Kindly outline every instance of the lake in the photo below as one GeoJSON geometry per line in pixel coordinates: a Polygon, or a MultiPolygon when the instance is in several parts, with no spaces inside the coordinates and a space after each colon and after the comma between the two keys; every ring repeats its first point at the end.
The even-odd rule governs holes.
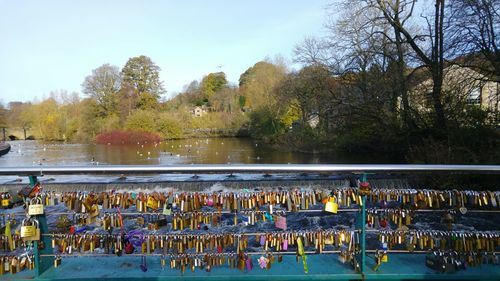
{"type": "Polygon", "coordinates": [[[4,156],[0,157],[0,166],[22,166],[45,165],[91,165],[95,163],[102,165],[153,165],[176,164],[210,164],[243,163],[251,164],[264,163],[329,163],[333,160],[331,156],[325,155],[285,151],[281,151],[255,141],[249,138],[204,138],[200,139],[187,139],[163,141],[157,144],[114,145],[80,144],[53,142],[27,141],[11,141],[11,152],[4,156]]]}

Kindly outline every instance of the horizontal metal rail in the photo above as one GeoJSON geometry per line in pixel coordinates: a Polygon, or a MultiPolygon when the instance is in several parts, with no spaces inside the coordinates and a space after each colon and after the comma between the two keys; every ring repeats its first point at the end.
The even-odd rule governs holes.
{"type": "MultiPolygon", "coordinates": [[[[121,216],[130,216],[153,215],[171,216],[175,214],[194,214],[198,213],[203,214],[235,214],[235,212],[231,211],[190,211],[188,212],[172,212],[172,215],[164,215],[160,212],[121,212],[121,216]]],[[[307,210],[288,211],[286,210],[275,210],[276,213],[325,213],[324,209],[309,209],[307,210]]],[[[468,209],[464,215],[475,213],[500,213],[500,209],[490,210],[468,209]]],[[[455,209],[417,209],[411,211],[417,213],[424,212],[448,212],[455,209]]],[[[80,213],[72,211],[65,212],[49,212],[45,215],[70,215],[87,214],[85,213],[80,213]]],[[[26,212],[15,212],[11,213],[0,213],[0,217],[5,216],[5,217],[14,216],[27,216],[26,212]]],[[[245,215],[251,213],[261,213],[268,212],[263,210],[260,211],[252,210],[237,211],[236,214],[239,214],[245,215]]],[[[339,208],[337,212],[357,212],[361,210],[357,208],[339,208]]],[[[101,211],[100,213],[101,215],[108,214],[117,214],[116,212],[110,211],[101,211]]],[[[382,211],[387,209],[377,209],[382,211]]]]}
{"type": "Polygon", "coordinates": [[[392,172],[411,173],[441,172],[452,173],[480,173],[484,174],[491,173],[500,174],[500,165],[437,165],[391,164],[202,164],[195,165],[128,165],[84,166],[44,166],[22,167],[4,167],[0,168],[0,175],[56,175],[79,174],[172,174],[176,173],[183,174],[194,174],[203,173],[207,174],[238,173],[307,173],[311,172],[324,173],[365,173],[384,172],[388,173],[392,172]]]}
{"type": "MultiPolygon", "coordinates": [[[[190,256],[195,257],[207,255],[220,256],[235,256],[239,255],[235,252],[231,252],[215,253],[208,252],[206,253],[187,253],[175,254],[169,253],[165,254],[161,253],[149,253],[151,254],[143,253],[137,253],[127,254],[123,256],[155,256],[162,257],[160,256],[169,257],[179,257],[190,256]]],[[[116,254],[94,253],[88,253],[84,254],[78,253],[73,254],[43,254],[39,256],[44,257],[88,257],[117,256],[116,254]]],[[[246,255],[266,255],[270,254],[277,255],[297,255],[297,251],[282,251],[284,252],[276,251],[259,251],[257,252],[245,252],[246,255]]],[[[337,254],[341,252],[340,250],[325,250],[320,253],[316,251],[304,251],[304,254],[309,254],[313,255],[318,254],[337,254]]]]}
{"type": "MultiPolygon", "coordinates": [[[[258,211],[254,210],[245,210],[236,212],[232,211],[223,211],[200,211],[178,212],[172,212],[172,215],[166,215],[171,216],[175,214],[198,214],[196,213],[205,214],[241,214],[243,215],[253,213],[265,213],[268,211],[262,210],[258,211]]],[[[276,213],[321,213],[326,212],[322,209],[309,209],[305,210],[290,211],[284,210],[275,210],[276,213]]],[[[164,215],[161,211],[159,212],[121,212],[120,214],[124,216],[149,215],[164,215]]],[[[87,214],[85,213],[80,213],[72,211],[66,212],[47,212],[46,215],[68,215],[87,214]]],[[[20,216],[26,216],[26,212],[16,212],[14,213],[0,213],[0,217],[3,216],[9,216],[13,215],[20,216]]],[[[361,209],[354,208],[344,209],[340,208],[336,211],[341,212],[357,212],[361,209]]],[[[117,214],[117,212],[109,211],[101,211],[100,214],[117,214]]],[[[500,210],[497,211],[500,212],[500,210]]]]}
{"type": "MultiPolygon", "coordinates": [[[[208,253],[191,253],[175,254],[149,253],[151,254],[144,253],[140,253],[126,254],[126,256],[162,256],[166,257],[187,256],[195,256],[212,255],[219,256],[238,255],[234,252],[214,253],[206,252],[208,253]]],[[[39,256],[44,257],[58,257],[56,256],[65,257],[91,257],[114,256],[118,256],[115,254],[87,253],[83,254],[79,253],[73,254],[43,254],[39,256]]],[[[259,252],[245,252],[245,254],[252,255],[265,255],[269,254],[278,255],[297,255],[297,251],[287,251],[283,252],[279,251],[263,251],[259,252]]],[[[428,254],[432,250],[416,250],[412,251],[406,250],[387,250],[387,253],[396,254],[428,254]]],[[[304,254],[338,254],[343,251],[337,250],[324,250],[320,253],[317,251],[304,251],[304,254]]],[[[382,251],[380,250],[374,250],[366,250],[367,253],[374,253],[382,251]]],[[[499,254],[500,252],[496,251],[486,253],[490,253],[499,254]]]]}

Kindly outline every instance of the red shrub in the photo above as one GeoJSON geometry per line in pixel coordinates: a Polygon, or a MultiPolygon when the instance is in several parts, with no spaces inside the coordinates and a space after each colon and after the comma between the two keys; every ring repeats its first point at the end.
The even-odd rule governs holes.
{"type": "Polygon", "coordinates": [[[96,136],[96,144],[127,144],[148,143],[152,143],[159,142],[161,139],[159,135],[154,133],[142,131],[126,130],[116,130],[104,133],[103,133],[96,136]]]}

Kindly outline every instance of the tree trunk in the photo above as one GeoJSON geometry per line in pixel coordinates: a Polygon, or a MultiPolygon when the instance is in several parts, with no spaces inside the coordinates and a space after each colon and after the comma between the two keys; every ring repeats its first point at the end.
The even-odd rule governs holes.
{"type": "Polygon", "coordinates": [[[433,84],[432,98],[435,112],[435,128],[447,130],[446,118],[444,113],[444,109],[441,100],[444,71],[444,36],[443,32],[444,10],[444,4],[445,0],[436,0],[435,5],[435,13],[434,39],[432,51],[432,62],[431,69],[433,84]]]}
{"type": "Polygon", "coordinates": [[[444,109],[440,98],[442,90],[442,75],[439,75],[437,69],[433,69],[432,73],[433,81],[432,101],[435,112],[435,120],[434,124],[436,129],[442,129],[446,130],[447,129],[446,118],[444,113],[444,109]]]}
{"type": "Polygon", "coordinates": [[[395,35],[395,42],[397,50],[396,74],[396,85],[398,94],[401,96],[403,105],[403,124],[406,129],[414,127],[409,112],[410,108],[409,104],[408,93],[406,82],[406,78],[404,72],[405,63],[404,60],[404,54],[402,44],[402,40],[400,32],[396,29],[394,29],[395,35]]]}

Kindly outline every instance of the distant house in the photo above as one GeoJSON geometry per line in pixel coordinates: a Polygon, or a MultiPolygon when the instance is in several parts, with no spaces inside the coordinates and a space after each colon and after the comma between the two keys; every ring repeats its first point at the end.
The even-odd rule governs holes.
{"type": "MultiPolygon", "coordinates": [[[[460,101],[469,104],[481,106],[482,108],[496,111],[500,110],[500,83],[493,81],[486,76],[468,67],[463,67],[456,65],[450,65],[444,69],[444,76],[442,89],[444,94],[443,99],[449,102],[460,101]]],[[[421,80],[412,87],[410,95],[410,102],[417,110],[428,111],[431,107],[431,97],[433,82],[431,78],[426,78],[421,80]]]]}
{"type": "Polygon", "coordinates": [[[204,105],[200,106],[196,106],[191,109],[190,112],[194,117],[201,117],[207,113],[207,107],[204,105]]]}
{"type": "Polygon", "coordinates": [[[301,126],[302,125],[306,123],[312,128],[316,128],[319,123],[320,120],[318,114],[317,113],[315,114],[311,114],[309,115],[303,124],[302,121],[298,120],[293,122],[291,126],[288,128],[291,130],[296,130],[300,128],[301,126]]]}
{"type": "Polygon", "coordinates": [[[307,122],[311,128],[316,128],[319,123],[320,119],[319,121],[319,117],[316,113],[315,115],[310,115],[308,118],[307,122]]]}

